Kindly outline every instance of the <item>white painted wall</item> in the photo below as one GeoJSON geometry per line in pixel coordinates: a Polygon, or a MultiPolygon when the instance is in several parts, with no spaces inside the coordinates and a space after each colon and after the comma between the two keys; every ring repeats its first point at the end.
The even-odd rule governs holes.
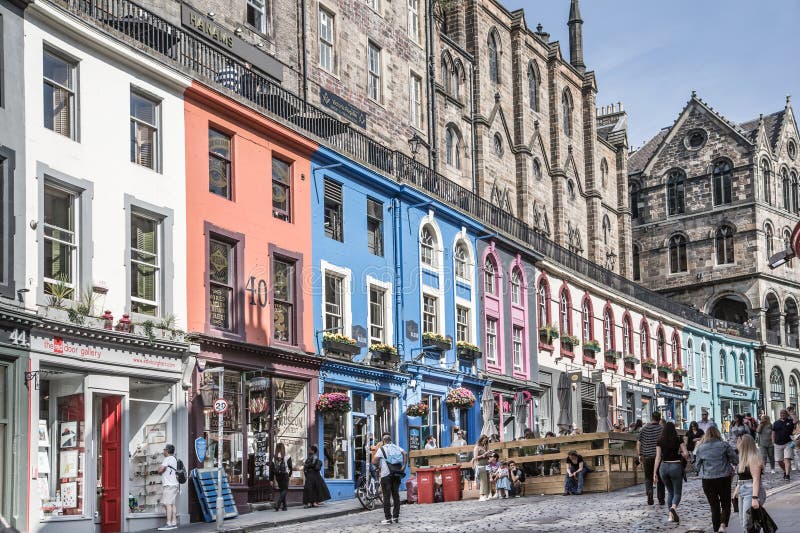
{"type": "MultiPolygon", "coordinates": [[[[136,200],[171,209],[174,214],[173,247],[164,253],[171,253],[174,264],[174,277],[167,285],[178,327],[186,328],[186,276],[185,151],[183,90],[189,83],[189,79],[165,68],[94,30],[77,22],[46,4],[37,3],[27,10],[25,28],[25,65],[27,141],[26,165],[27,175],[26,221],[34,221],[40,218],[38,168],[43,163],[55,171],[93,183],[94,196],[91,201],[93,254],[91,261],[93,285],[104,284],[109,290],[97,305],[100,310],[110,309],[116,320],[127,310],[126,280],[128,276],[126,250],[126,227],[125,194],[133,196],[136,200]],[[79,60],[77,101],[78,141],[72,140],[43,127],[42,55],[44,43],[79,60]],[[129,98],[132,85],[161,99],[161,171],[157,172],[130,162],[130,117],[129,98]]],[[[26,224],[27,287],[26,306],[35,308],[42,274],[39,270],[40,242],[36,231],[26,224]]]]}

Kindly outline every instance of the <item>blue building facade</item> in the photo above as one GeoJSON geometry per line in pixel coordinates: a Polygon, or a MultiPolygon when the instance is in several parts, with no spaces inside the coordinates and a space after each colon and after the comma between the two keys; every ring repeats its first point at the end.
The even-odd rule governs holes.
{"type": "Polygon", "coordinates": [[[325,358],[319,381],[319,394],[344,393],[350,400],[350,412],[317,412],[320,457],[324,460],[324,475],[335,500],[353,497],[355,484],[370,457],[370,447],[386,431],[405,449],[422,447],[428,434],[433,436],[440,447],[451,444],[455,428],[465,428],[471,436],[480,429],[479,400],[485,381],[476,376],[477,348],[465,351],[461,347],[478,344],[478,299],[474,285],[477,275],[475,253],[480,226],[451,209],[405,185],[390,180],[323,148],[312,158],[311,175],[312,233],[312,268],[310,272],[314,298],[314,325],[318,353],[325,358]],[[477,399],[472,408],[448,409],[446,402],[447,392],[460,386],[469,389],[477,399]],[[428,410],[423,416],[407,416],[408,406],[424,403],[428,410]]]}

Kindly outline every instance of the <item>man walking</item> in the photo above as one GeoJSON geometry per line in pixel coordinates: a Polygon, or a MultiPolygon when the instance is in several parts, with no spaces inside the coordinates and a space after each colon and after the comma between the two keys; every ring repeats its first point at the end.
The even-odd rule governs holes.
{"type": "Polygon", "coordinates": [[[161,502],[165,509],[166,521],[166,525],[158,528],[159,531],[177,529],[175,503],[179,490],[179,484],[176,473],[178,467],[177,460],[174,456],[175,448],[173,444],[167,444],[163,451],[164,458],[161,465],[158,470],[162,477],[162,495],[161,502]]]}
{"type": "Polygon", "coordinates": [[[401,503],[399,493],[400,482],[404,475],[407,461],[407,454],[402,448],[392,443],[390,434],[384,433],[382,437],[383,444],[375,454],[372,460],[373,464],[380,465],[380,473],[385,519],[380,523],[385,524],[398,523],[401,503]]]}
{"type": "Polygon", "coordinates": [[[710,427],[716,427],[716,423],[712,420],[709,420],[708,411],[704,409],[701,414],[701,421],[698,422],[698,427],[704,432],[702,433],[706,433],[710,427]]]}
{"type": "MultiPolygon", "coordinates": [[[[641,429],[637,443],[637,451],[639,462],[643,465],[646,492],[648,505],[654,505],[653,492],[653,484],[657,442],[661,436],[663,429],[660,423],[661,419],[661,414],[657,411],[652,413],[651,418],[651,422],[641,429]]],[[[657,482],[657,494],[660,506],[665,504],[665,486],[659,474],[657,482]]]]}
{"type": "Polygon", "coordinates": [[[789,412],[785,409],[780,410],[780,418],[774,422],[773,427],[772,438],[774,449],[775,461],[779,464],[783,463],[784,467],[784,474],[783,479],[789,482],[792,463],[792,459],[793,451],[791,447],[791,436],[795,428],[796,421],[796,415],[789,419],[789,412]]]}

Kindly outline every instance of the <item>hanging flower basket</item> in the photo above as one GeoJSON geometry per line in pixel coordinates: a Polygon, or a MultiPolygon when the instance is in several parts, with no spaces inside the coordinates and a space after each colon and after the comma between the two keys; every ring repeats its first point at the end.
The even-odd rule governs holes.
{"type": "Polygon", "coordinates": [[[550,344],[554,339],[559,338],[559,331],[554,325],[547,324],[547,325],[540,327],[539,330],[540,337],[544,343],[550,344]]]}
{"type": "Polygon", "coordinates": [[[448,408],[466,408],[468,409],[473,407],[476,401],[474,394],[468,389],[464,387],[449,389],[445,401],[448,408]]]}
{"type": "Polygon", "coordinates": [[[323,333],[323,347],[326,352],[334,355],[347,356],[351,358],[362,350],[357,344],[356,340],[345,335],[333,333],[323,333]]]}
{"type": "Polygon", "coordinates": [[[412,404],[408,406],[406,411],[406,415],[410,417],[420,417],[427,416],[429,412],[429,405],[423,402],[422,403],[412,404]]]}
{"type": "Polygon", "coordinates": [[[351,405],[349,396],[347,394],[339,392],[335,392],[331,393],[326,393],[319,396],[316,407],[317,412],[322,413],[345,413],[351,411],[351,405]]]}
{"type": "Polygon", "coordinates": [[[427,332],[423,334],[423,347],[431,347],[441,351],[449,351],[452,347],[452,340],[442,335],[435,333],[427,332]]]}
{"type": "Polygon", "coordinates": [[[562,344],[566,346],[573,347],[579,344],[579,340],[577,336],[565,334],[566,335],[561,335],[560,339],[562,344]]]}

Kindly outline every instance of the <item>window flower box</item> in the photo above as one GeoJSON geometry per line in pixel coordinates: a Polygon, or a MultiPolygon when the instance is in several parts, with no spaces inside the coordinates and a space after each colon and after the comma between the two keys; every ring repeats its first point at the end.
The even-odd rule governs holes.
{"type": "Polygon", "coordinates": [[[457,341],[457,355],[460,360],[467,361],[474,361],[479,358],[480,358],[482,354],[478,346],[464,341],[457,341]]]}
{"type": "Polygon", "coordinates": [[[442,335],[428,332],[423,333],[423,348],[431,348],[443,352],[452,349],[452,340],[442,335]]]}
{"type": "Polygon", "coordinates": [[[680,366],[675,366],[672,370],[673,377],[677,380],[682,380],[682,377],[687,375],[688,374],[687,370],[680,366]]]}
{"type": "Polygon", "coordinates": [[[399,365],[400,360],[397,348],[393,346],[385,344],[372,344],[370,347],[370,364],[374,366],[395,366],[399,365]]]}
{"type": "Polygon", "coordinates": [[[583,340],[583,350],[586,354],[586,352],[598,353],[602,350],[599,342],[595,340],[583,340]]]}
{"type": "Polygon", "coordinates": [[[562,345],[566,346],[570,349],[579,344],[579,340],[577,336],[565,334],[560,337],[562,345]]]}
{"type": "Polygon", "coordinates": [[[659,373],[670,374],[673,372],[673,367],[671,366],[672,365],[660,363],[662,364],[658,364],[657,368],[659,372],[659,373]]]}
{"type": "Polygon", "coordinates": [[[344,335],[332,333],[324,333],[322,345],[325,351],[326,355],[332,355],[337,357],[341,357],[352,360],[353,356],[360,353],[361,349],[357,344],[356,340],[344,335]]]}
{"type": "Polygon", "coordinates": [[[628,363],[626,362],[624,366],[624,372],[626,376],[631,376],[635,377],[636,373],[636,369],[634,364],[632,363],[628,363]]]}
{"type": "Polygon", "coordinates": [[[559,338],[559,330],[554,326],[548,324],[539,328],[539,334],[541,342],[547,345],[552,345],[553,340],[559,338]]]}
{"type": "Polygon", "coordinates": [[[618,369],[618,361],[622,356],[621,352],[613,350],[607,350],[604,355],[604,368],[609,369],[615,371],[618,369]]]}
{"type": "Polygon", "coordinates": [[[638,358],[634,355],[625,355],[623,358],[624,363],[634,365],[638,364],[640,362],[638,358]]]}
{"type": "Polygon", "coordinates": [[[646,358],[641,362],[643,369],[647,369],[648,374],[652,374],[652,370],[656,367],[656,364],[654,360],[649,358],[646,358]]]}

